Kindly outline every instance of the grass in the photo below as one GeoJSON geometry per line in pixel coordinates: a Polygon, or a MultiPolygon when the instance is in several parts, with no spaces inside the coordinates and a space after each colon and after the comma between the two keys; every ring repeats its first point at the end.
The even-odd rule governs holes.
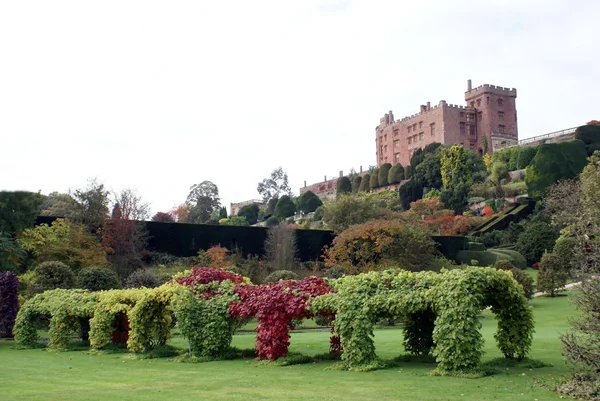
{"type": "MultiPolygon", "coordinates": [[[[257,362],[250,358],[202,363],[179,363],[167,353],[167,357],[152,359],[134,358],[128,353],[111,351],[95,354],[76,348],[72,351],[56,352],[39,349],[16,349],[13,341],[0,341],[0,399],[5,400],[250,400],[427,400],[529,400],[557,400],[562,399],[546,388],[543,383],[550,385],[570,373],[561,356],[559,335],[569,327],[567,319],[575,313],[568,297],[553,298],[537,298],[531,301],[536,319],[536,332],[530,358],[536,361],[515,365],[495,360],[501,356],[493,341],[495,321],[490,311],[482,312],[482,333],[486,341],[484,361],[502,373],[477,379],[431,376],[434,366],[428,358],[398,357],[403,354],[401,329],[390,327],[375,330],[375,340],[378,356],[384,360],[393,362],[388,369],[366,372],[350,372],[334,370],[332,361],[310,361],[310,359],[327,352],[330,333],[323,331],[310,331],[293,333],[291,342],[289,362],[303,364],[291,365],[257,362]],[[552,367],[538,367],[540,363],[552,367]]],[[[235,336],[232,345],[241,349],[252,348],[255,340],[253,333],[246,332],[235,336]]],[[[169,343],[171,351],[186,348],[185,340],[176,336],[169,343]]]]}

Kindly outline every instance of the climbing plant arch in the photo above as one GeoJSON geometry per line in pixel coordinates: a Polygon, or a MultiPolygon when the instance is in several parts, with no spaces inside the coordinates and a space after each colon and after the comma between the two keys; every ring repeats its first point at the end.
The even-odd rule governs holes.
{"type": "Polygon", "coordinates": [[[333,282],[334,292],[316,297],[311,306],[313,311],[335,310],[335,330],[340,337],[343,350],[342,358],[347,368],[352,369],[372,363],[376,358],[373,336],[373,327],[378,320],[386,316],[402,317],[404,321],[404,346],[410,352],[416,354],[430,353],[435,356],[440,372],[473,368],[479,363],[483,350],[483,339],[479,331],[481,324],[477,316],[483,308],[490,305],[498,320],[498,330],[495,335],[498,346],[506,358],[523,358],[530,349],[533,330],[533,316],[520,287],[510,273],[489,268],[476,268],[470,267],[441,273],[396,271],[390,270],[354,276],[346,276],[333,282]]]}

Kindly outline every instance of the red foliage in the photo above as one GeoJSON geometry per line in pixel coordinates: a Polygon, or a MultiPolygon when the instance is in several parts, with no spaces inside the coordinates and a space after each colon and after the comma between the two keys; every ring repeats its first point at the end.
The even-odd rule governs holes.
{"type": "Polygon", "coordinates": [[[231,316],[245,318],[256,317],[258,321],[256,347],[258,359],[264,359],[275,360],[288,354],[289,343],[289,330],[293,329],[292,320],[312,317],[307,307],[310,297],[326,294],[332,291],[323,279],[314,277],[309,277],[302,280],[288,280],[257,286],[238,286],[236,290],[241,301],[232,303],[229,308],[231,316]]]}
{"type": "MultiPolygon", "coordinates": [[[[204,285],[213,282],[221,282],[229,280],[236,285],[240,285],[243,281],[243,277],[237,274],[221,269],[217,269],[205,267],[194,267],[188,275],[180,277],[175,280],[180,285],[192,288],[192,291],[200,285],[204,285]]],[[[209,291],[204,291],[201,296],[207,297],[211,297],[214,295],[209,291]]]]}
{"type": "Polygon", "coordinates": [[[228,257],[229,251],[228,249],[218,245],[210,248],[206,251],[206,255],[210,258],[211,262],[210,263],[210,267],[215,268],[223,268],[229,266],[230,262],[228,257]]]}
{"type": "Polygon", "coordinates": [[[126,344],[128,340],[130,327],[129,321],[125,313],[120,313],[116,318],[114,322],[113,321],[113,326],[114,330],[110,337],[112,342],[116,344],[126,344]]]}
{"type": "Polygon", "coordinates": [[[485,217],[489,217],[493,215],[494,211],[493,210],[490,206],[485,206],[482,212],[482,213],[485,217]]]}
{"type": "Polygon", "coordinates": [[[538,270],[539,270],[539,268],[540,262],[537,262],[533,264],[532,267],[533,269],[538,270]]]}
{"type": "Polygon", "coordinates": [[[441,231],[441,234],[447,236],[461,235],[469,233],[473,228],[477,226],[480,222],[476,218],[460,215],[458,215],[453,218],[452,222],[445,225],[441,231]]]}

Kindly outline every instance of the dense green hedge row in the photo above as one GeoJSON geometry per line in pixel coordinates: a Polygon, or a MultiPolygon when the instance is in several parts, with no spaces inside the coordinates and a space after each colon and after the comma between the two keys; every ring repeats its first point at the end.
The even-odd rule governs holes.
{"type": "Polygon", "coordinates": [[[274,359],[287,354],[287,332],[293,325],[292,320],[321,314],[334,316],[334,330],[341,342],[343,366],[348,369],[360,369],[374,364],[376,360],[372,326],[382,317],[403,318],[406,350],[414,354],[431,354],[436,357],[439,372],[471,369],[479,363],[483,346],[478,315],[483,308],[490,306],[498,319],[497,343],[506,358],[523,358],[529,350],[533,328],[532,313],[520,287],[510,273],[493,269],[472,267],[439,273],[390,270],[349,276],[327,282],[315,277],[254,286],[242,277],[220,269],[195,269],[175,278],[173,282],[154,289],[135,289],[92,292],[81,290],[50,290],[36,296],[27,302],[19,312],[14,330],[15,339],[26,346],[37,342],[36,320],[49,318],[49,348],[65,349],[74,330],[95,349],[101,349],[110,343],[115,323],[125,315],[129,323],[127,346],[131,352],[143,352],[165,343],[170,336],[173,314],[183,336],[189,340],[190,354],[216,358],[228,350],[237,317],[247,318],[254,317],[270,324],[258,324],[257,331],[258,356],[274,359]]]}

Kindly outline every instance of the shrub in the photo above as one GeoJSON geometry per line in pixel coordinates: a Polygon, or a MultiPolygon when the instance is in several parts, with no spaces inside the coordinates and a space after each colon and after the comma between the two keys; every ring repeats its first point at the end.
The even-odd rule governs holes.
{"type": "Polygon", "coordinates": [[[511,271],[511,270],[516,268],[510,261],[506,260],[499,260],[494,263],[493,267],[500,270],[511,271]]]}
{"type": "Polygon", "coordinates": [[[125,284],[126,288],[154,288],[158,287],[162,284],[159,278],[156,273],[151,270],[147,269],[140,269],[135,271],[126,279],[125,284]]]}
{"type": "Polygon", "coordinates": [[[277,282],[281,280],[294,280],[298,278],[298,275],[292,271],[288,270],[276,270],[271,273],[265,277],[264,282],[267,283],[277,282]]]}
{"type": "Polygon", "coordinates": [[[600,142],[600,125],[592,124],[589,124],[578,127],[575,132],[574,139],[580,140],[587,145],[596,143],[600,142]]]}
{"type": "Polygon", "coordinates": [[[209,267],[216,268],[222,268],[230,266],[231,264],[229,257],[229,253],[230,253],[228,249],[219,245],[217,245],[210,248],[206,251],[206,255],[210,259],[209,267]]]}
{"type": "Polygon", "coordinates": [[[279,225],[279,219],[273,215],[266,220],[265,224],[267,228],[273,227],[279,225]]]}
{"type": "Polygon", "coordinates": [[[343,267],[339,266],[334,266],[329,268],[328,268],[323,271],[322,276],[329,279],[336,279],[340,278],[346,274],[346,270],[343,267]]]}
{"type": "Polygon", "coordinates": [[[505,163],[499,162],[497,162],[492,165],[491,172],[491,178],[493,182],[500,183],[500,181],[507,178],[508,176],[509,169],[505,163]]]}
{"type": "Polygon", "coordinates": [[[518,238],[516,245],[516,250],[522,254],[526,259],[528,264],[530,265],[540,260],[544,253],[553,249],[557,236],[556,232],[549,224],[542,222],[538,222],[530,225],[518,238]]]}
{"type": "Polygon", "coordinates": [[[362,178],[361,183],[359,188],[359,192],[369,192],[370,188],[370,183],[371,175],[368,173],[366,173],[362,178]]]}
{"type": "Polygon", "coordinates": [[[295,211],[296,211],[296,207],[292,199],[287,195],[283,195],[278,201],[275,207],[274,216],[280,219],[284,219],[288,217],[293,216],[295,211]]]}
{"type": "Polygon", "coordinates": [[[541,145],[533,160],[526,170],[526,177],[525,181],[528,189],[528,195],[534,198],[539,198],[544,196],[551,185],[562,179],[568,179],[576,177],[582,170],[585,166],[587,162],[587,154],[584,143],[580,139],[566,142],[546,144],[541,145]]]}
{"type": "Polygon", "coordinates": [[[89,267],[81,270],[77,276],[77,286],[80,288],[92,291],[97,291],[115,289],[121,286],[120,280],[116,272],[106,267],[89,267]]]}
{"type": "Polygon", "coordinates": [[[509,270],[512,274],[514,279],[520,284],[523,289],[524,294],[527,299],[532,299],[534,292],[535,287],[534,280],[526,273],[520,269],[515,267],[509,270]]]}
{"type": "Polygon", "coordinates": [[[523,255],[516,251],[511,249],[497,248],[489,249],[489,251],[495,253],[493,254],[499,255],[497,260],[503,260],[502,257],[504,257],[509,261],[516,267],[520,269],[526,269],[528,265],[527,261],[523,255]]]}
{"type": "Polygon", "coordinates": [[[360,272],[385,267],[396,267],[408,270],[424,270],[436,252],[433,240],[422,231],[395,220],[373,220],[366,223],[351,226],[335,238],[332,246],[325,251],[324,258],[327,266],[341,266],[349,272],[360,272]]]}
{"type": "Polygon", "coordinates": [[[381,214],[381,209],[378,205],[376,199],[362,194],[356,195],[347,195],[326,204],[325,207],[323,219],[328,226],[337,233],[342,232],[350,226],[356,224],[360,224],[372,219],[376,218],[381,214]]]}
{"type": "Polygon", "coordinates": [[[359,175],[358,175],[352,179],[352,193],[357,193],[360,189],[362,182],[362,177],[359,175]]]}
{"type": "Polygon", "coordinates": [[[352,184],[349,179],[348,177],[344,176],[339,178],[336,182],[336,192],[337,196],[342,196],[340,195],[351,193],[352,191],[352,184]]]}
{"type": "Polygon", "coordinates": [[[299,196],[297,200],[297,209],[303,213],[307,213],[314,212],[317,208],[321,207],[323,203],[319,197],[311,191],[306,191],[299,196]]]}
{"type": "Polygon", "coordinates": [[[392,167],[393,166],[389,163],[384,163],[379,167],[378,172],[378,185],[381,186],[387,186],[389,183],[388,178],[389,172],[392,167]]]}
{"type": "Polygon", "coordinates": [[[13,328],[18,310],[19,302],[18,297],[19,281],[16,275],[11,272],[0,272],[0,338],[9,338],[13,337],[13,328]]]}
{"type": "Polygon", "coordinates": [[[73,288],[75,283],[74,275],[70,268],[64,263],[56,261],[50,261],[39,264],[34,271],[34,277],[30,287],[30,293],[33,294],[41,293],[45,291],[59,288],[66,289],[73,288]]]}
{"type": "Polygon", "coordinates": [[[254,203],[250,205],[246,205],[240,208],[237,214],[237,216],[244,217],[249,225],[253,225],[257,223],[258,219],[259,210],[259,206],[255,203],[254,203]]]}
{"type": "Polygon", "coordinates": [[[375,169],[370,176],[369,187],[371,190],[374,189],[378,188],[380,186],[379,181],[379,177],[378,179],[379,174],[379,170],[377,169],[375,169]]]}
{"type": "Polygon", "coordinates": [[[413,174],[414,173],[413,168],[411,165],[407,165],[404,169],[404,173],[405,179],[409,179],[412,178],[413,174]]]}
{"type": "Polygon", "coordinates": [[[521,147],[520,149],[517,168],[520,169],[524,169],[529,166],[537,153],[538,149],[538,147],[534,147],[528,146],[530,147],[521,147]]]}
{"type": "Polygon", "coordinates": [[[417,201],[423,197],[423,186],[415,180],[413,179],[406,182],[400,186],[399,191],[399,196],[402,206],[404,210],[409,210],[411,203],[417,201]]]}
{"type": "Polygon", "coordinates": [[[404,167],[400,164],[396,164],[389,170],[388,177],[388,183],[391,184],[395,184],[399,183],[404,180],[404,167]]]}

